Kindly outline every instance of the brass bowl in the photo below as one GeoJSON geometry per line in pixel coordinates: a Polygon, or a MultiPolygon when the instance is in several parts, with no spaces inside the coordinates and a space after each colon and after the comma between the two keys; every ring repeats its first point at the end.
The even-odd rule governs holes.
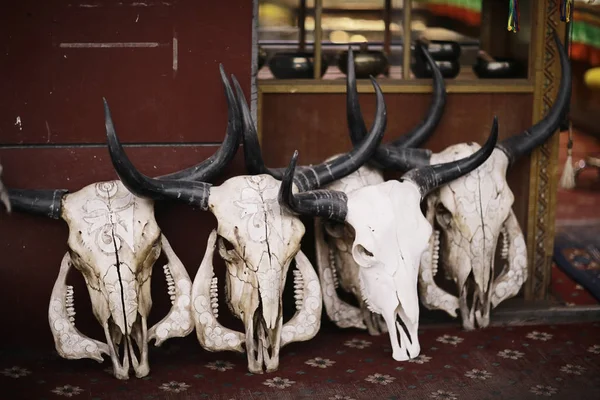
{"type": "MultiPolygon", "coordinates": [[[[295,52],[291,53],[280,53],[273,56],[269,61],[268,65],[271,72],[275,77],[277,79],[310,79],[314,78],[314,54],[306,52],[295,52]]],[[[328,67],[327,61],[323,58],[321,62],[321,77],[324,75],[328,67]]]]}
{"type": "MultiPolygon", "coordinates": [[[[357,51],[353,51],[354,57],[356,79],[367,79],[371,76],[375,77],[384,72],[388,66],[388,60],[385,54],[381,51],[369,50],[361,50],[357,51]]],[[[343,51],[338,58],[338,68],[345,74],[347,74],[348,51],[343,51]]]]}

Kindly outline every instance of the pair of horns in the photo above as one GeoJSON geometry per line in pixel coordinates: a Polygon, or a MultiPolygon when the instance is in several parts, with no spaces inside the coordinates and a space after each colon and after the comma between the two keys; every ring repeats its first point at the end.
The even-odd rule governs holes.
{"type": "MultiPolygon", "coordinates": [[[[512,165],[520,157],[529,153],[536,147],[542,144],[556,131],[564,114],[568,110],[571,93],[571,71],[567,52],[556,32],[552,33],[558,50],[562,73],[561,80],[556,100],[547,115],[531,128],[504,140],[495,147],[504,152],[512,165]]],[[[402,142],[402,138],[390,144],[380,145],[373,158],[380,165],[385,168],[404,171],[429,165],[431,152],[429,150],[405,148],[399,146],[402,142]]],[[[365,126],[362,120],[352,117],[360,113],[360,109],[357,101],[350,101],[357,95],[355,86],[348,96],[348,116],[351,138],[354,143],[360,141],[364,135],[365,126]]],[[[427,116],[435,115],[435,99],[427,116]]],[[[430,65],[433,61],[426,51],[424,53],[430,65]]],[[[434,70],[434,82],[439,71],[434,70]]],[[[437,84],[434,84],[434,93],[436,90],[437,84]]],[[[432,123],[436,121],[433,117],[432,123]]]]}
{"type": "MultiPolygon", "coordinates": [[[[114,163],[120,165],[120,171],[124,174],[124,178],[136,186],[137,190],[136,194],[143,195],[156,199],[164,199],[177,196],[190,204],[197,205],[204,209],[207,205],[209,184],[201,182],[212,180],[222,172],[234,156],[239,146],[240,138],[241,121],[239,108],[232,88],[228,80],[222,64],[219,68],[224,88],[228,110],[228,124],[225,138],[220,147],[213,155],[204,161],[192,167],[154,179],[145,177],[136,170],[125,154],[123,149],[117,138],[108,104],[104,98],[105,125],[111,157],[114,163]],[[152,190],[156,186],[165,188],[165,193],[160,194],[152,190]]],[[[54,190],[8,189],[10,202],[15,209],[25,212],[47,216],[58,220],[61,216],[62,198],[68,191],[60,189],[54,190]]]]}
{"type": "MultiPolygon", "coordinates": [[[[416,148],[425,142],[431,135],[441,120],[446,102],[446,91],[442,74],[437,65],[424,44],[417,42],[416,50],[424,56],[433,73],[433,95],[428,111],[424,119],[410,131],[388,144],[381,144],[374,154],[373,164],[380,168],[393,168],[400,165],[400,169],[406,171],[412,168],[428,165],[431,154],[430,150],[416,148]],[[399,148],[404,148],[401,152],[395,150],[399,148]]],[[[347,80],[347,120],[351,139],[354,144],[360,142],[366,133],[366,126],[363,119],[358,97],[356,82],[354,78],[354,62],[348,64],[348,75],[353,77],[347,80]]]]}
{"type": "MultiPolygon", "coordinates": [[[[436,188],[469,173],[484,163],[494,150],[498,135],[498,122],[496,116],[493,121],[491,132],[485,144],[476,152],[465,158],[451,162],[414,168],[403,175],[400,181],[408,181],[417,186],[422,198],[436,188]]],[[[341,192],[318,190],[310,191],[294,194],[292,185],[294,172],[299,152],[295,151],[284,177],[279,194],[279,201],[294,213],[313,216],[321,216],[343,222],[347,214],[347,196],[341,192]]]]}
{"type": "MultiPolygon", "coordinates": [[[[380,144],[386,129],[387,121],[387,111],[382,91],[375,79],[370,77],[376,96],[376,109],[375,118],[369,134],[365,133],[360,139],[354,143],[355,147],[351,151],[332,160],[313,166],[305,166],[299,167],[293,178],[296,185],[302,191],[309,190],[324,186],[332,182],[348,175],[355,171],[368,161],[380,144]]],[[[239,85],[235,85],[243,118],[243,134],[244,152],[247,171],[251,174],[268,174],[279,180],[283,179],[285,172],[285,168],[269,168],[265,166],[258,140],[258,136],[247,103],[239,85]]],[[[351,81],[355,81],[353,51],[349,48],[348,62],[347,85],[351,86],[351,81]]]]}

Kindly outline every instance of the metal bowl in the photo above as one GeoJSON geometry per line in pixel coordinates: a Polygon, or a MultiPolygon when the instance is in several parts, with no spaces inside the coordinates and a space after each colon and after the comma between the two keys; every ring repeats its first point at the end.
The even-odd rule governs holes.
{"type": "MultiPolygon", "coordinates": [[[[460,70],[460,64],[458,60],[450,61],[436,61],[435,62],[444,78],[451,79],[455,78],[459,74],[460,70]]],[[[432,78],[433,74],[430,65],[426,62],[421,61],[417,58],[411,65],[411,69],[415,76],[415,77],[420,79],[423,78],[432,78]]]]}
{"type": "MultiPolygon", "coordinates": [[[[306,52],[295,52],[291,53],[280,53],[273,56],[269,61],[268,65],[271,72],[275,77],[277,79],[310,79],[314,78],[314,54],[306,52]]],[[[324,75],[328,67],[328,64],[325,58],[322,58],[321,64],[321,77],[324,75]]]]}
{"type": "MultiPolygon", "coordinates": [[[[381,51],[367,50],[360,50],[358,51],[353,51],[356,77],[358,79],[367,79],[371,76],[375,77],[384,72],[388,66],[388,60],[385,54],[381,51]]],[[[348,51],[344,51],[339,55],[338,64],[339,69],[345,74],[347,74],[348,51]]]]}
{"type": "Polygon", "coordinates": [[[523,67],[521,63],[513,59],[503,58],[495,58],[495,61],[491,62],[486,60],[479,55],[474,66],[473,64],[473,71],[480,79],[505,79],[524,78],[525,76],[523,67]]]}
{"type": "Polygon", "coordinates": [[[427,49],[430,54],[434,60],[439,61],[453,61],[458,60],[461,54],[461,48],[458,43],[453,41],[432,40],[427,42],[427,49]]]}

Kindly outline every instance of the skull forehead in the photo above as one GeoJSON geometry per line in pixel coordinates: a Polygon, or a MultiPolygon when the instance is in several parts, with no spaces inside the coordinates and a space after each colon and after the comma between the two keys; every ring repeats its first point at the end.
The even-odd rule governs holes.
{"type": "Polygon", "coordinates": [[[209,203],[209,208],[218,220],[218,234],[229,241],[238,250],[254,248],[253,251],[244,251],[245,257],[261,259],[263,253],[259,248],[270,252],[278,257],[285,257],[295,254],[298,249],[305,230],[304,226],[298,217],[281,208],[277,198],[281,182],[268,175],[256,175],[254,176],[240,176],[229,179],[220,186],[211,188],[209,203]]]}
{"type": "Polygon", "coordinates": [[[69,226],[69,247],[78,254],[86,259],[89,264],[97,268],[108,267],[115,263],[115,251],[119,252],[120,261],[127,263],[133,269],[145,258],[148,251],[156,242],[160,235],[160,230],[154,216],[154,205],[153,201],[137,197],[130,193],[119,180],[91,184],[74,193],[67,194],[63,199],[62,216],[69,226]]]}
{"type": "MultiPolygon", "coordinates": [[[[368,165],[363,165],[356,171],[336,181],[325,187],[327,189],[341,191],[345,193],[349,193],[364,186],[375,185],[384,182],[383,174],[380,170],[368,165]]],[[[326,161],[331,161],[340,156],[340,154],[327,159],[326,161]]]]}
{"type": "Polygon", "coordinates": [[[417,244],[419,248],[425,245],[431,233],[431,227],[422,213],[420,207],[421,197],[417,187],[411,183],[406,181],[400,182],[395,180],[391,180],[383,183],[358,189],[348,194],[348,214],[347,221],[355,230],[357,243],[368,242],[372,245],[387,243],[386,245],[393,242],[404,245],[408,248],[417,244]]]}
{"type": "MultiPolygon", "coordinates": [[[[475,233],[476,228],[481,225],[484,218],[486,224],[497,229],[507,217],[514,200],[514,196],[506,181],[506,172],[508,165],[508,160],[502,151],[495,149],[490,157],[480,166],[472,172],[449,183],[438,190],[439,201],[464,225],[470,227],[471,234],[475,233]]],[[[440,153],[433,155],[431,159],[432,164],[449,162],[470,155],[481,147],[477,144],[470,145],[460,144],[451,147],[440,153]]]]}

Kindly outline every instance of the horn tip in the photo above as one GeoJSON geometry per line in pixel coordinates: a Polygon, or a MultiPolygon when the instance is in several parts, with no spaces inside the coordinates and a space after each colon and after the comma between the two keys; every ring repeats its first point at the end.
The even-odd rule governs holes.
{"type": "Polygon", "coordinates": [[[288,170],[294,171],[296,167],[297,161],[299,154],[298,150],[295,150],[291,158],[290,162],[288,166],[288,170]]]}

